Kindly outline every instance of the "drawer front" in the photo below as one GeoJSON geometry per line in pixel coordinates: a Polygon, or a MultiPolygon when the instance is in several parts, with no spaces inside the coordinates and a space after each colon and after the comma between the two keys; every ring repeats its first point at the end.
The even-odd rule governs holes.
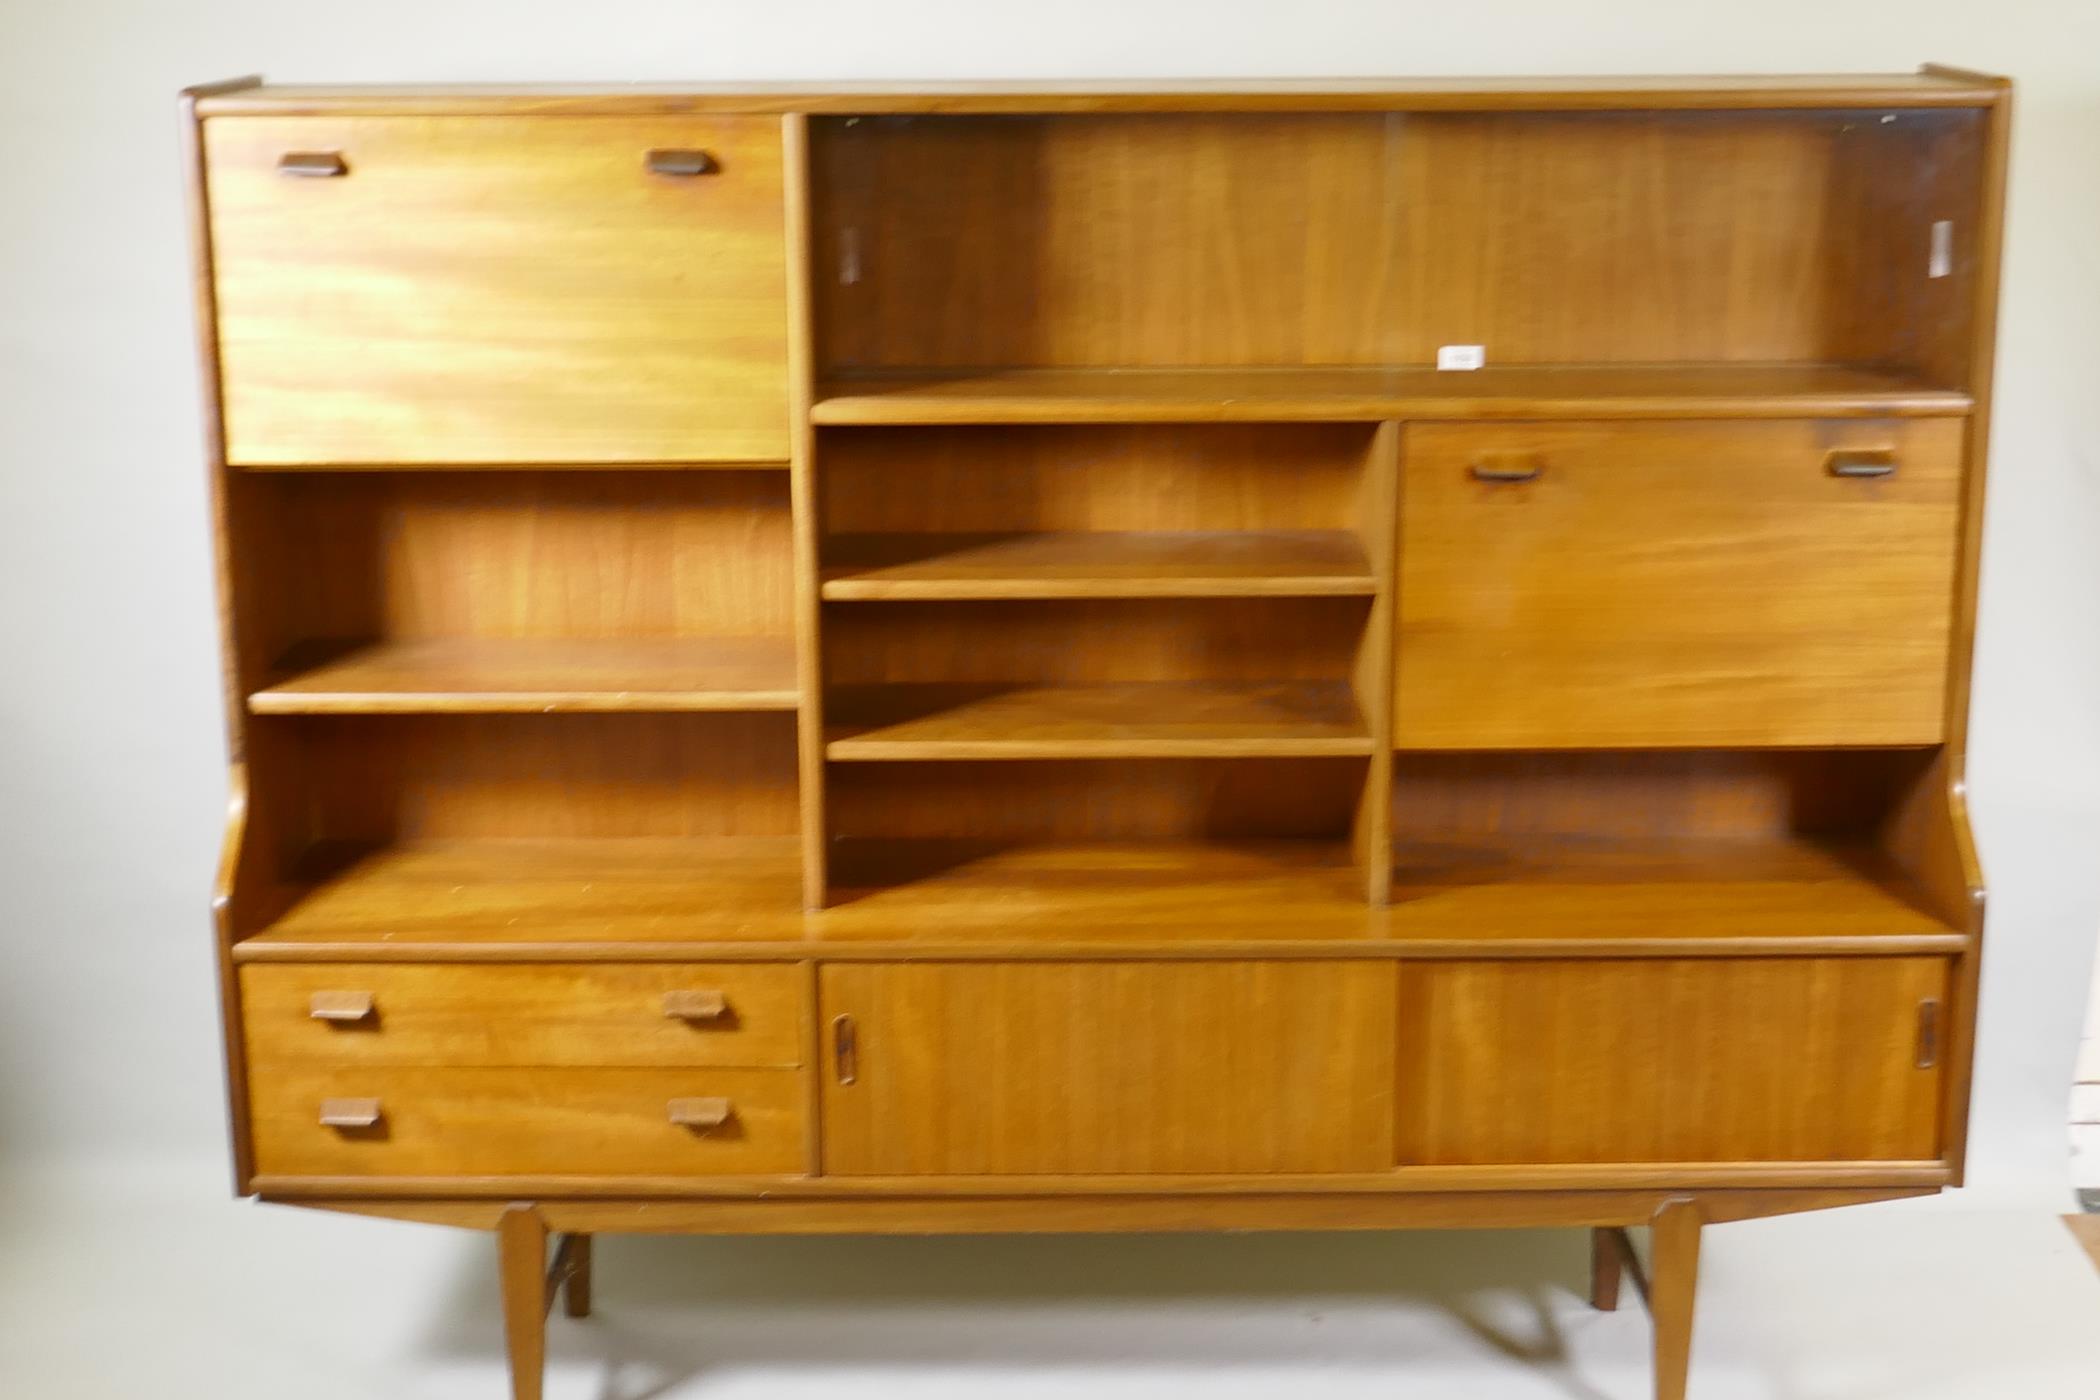
{"type": "Polygon", "coordinates": [[[275,1176],[775,1175],[804,1172],[806,1100],[801,1074],[782,1070],[444,1069],[391,1066],[353,1068],[277,1064],[256,1067],[249,1078],[256,1171],[275,1176]]]}
{"type": "Polygon", "coordinates": [[[1390,963],[1238,962],[1168,963],[982,963],[836,964],[822,968],[821,1003],[833,1042],[823,1088],[824,1171],[842,1175],[1138,1173],[1305,1173],[1385,1170],[1391,1166],[1395,988],[1390,963]]]}
{"type": "Polygon", "coordinates": [[[783,459],[788,454],[786,265],[780,121],[761,117],[311,117],[212,117],[204,134],[228,460],[238,465],[596,462],[783,459]],[[647,168],[650,152],[705,152],[715,168],[703,174],[660,173],[647,168]],[[302,156],[313,174],[287,172],[302,156]]]}
{"type": "Polygon", "coordinates": [[[248,1054],[256,1064],[480,1066],[797,1066],[803,1062],[806,971],[793,964],[299,964],[245,966],[240,974],[248,1054]]]}
{"type": "Polygon", "coordinates": [[[1941,741],[1957,546],[1962,420],[1428,424],[1405,429],[1396,704],[1396,742],[1403,748],[1928,744],[1941,741]]]}
{"type": "Polygon", "coordinates": [[[1405,1165],[1922,1161],[1938,1158],[1942,1072],[1936,1063],[1949,969],[1942,959],[1861,957],[1822,959],[1705,959],[1554,962],[1533,960],[1409,965],[1401,972],[1400,1157],[1405,1165]]]}

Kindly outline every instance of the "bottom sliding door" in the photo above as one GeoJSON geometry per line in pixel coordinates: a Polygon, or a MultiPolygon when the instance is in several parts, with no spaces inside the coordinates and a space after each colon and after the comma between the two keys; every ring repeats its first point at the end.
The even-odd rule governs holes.
{"type": "Polygon", "coordinates": [[[1732,958],[1410,963],[1400,973],[1399,1148],[1401,1165],[1924,1160],[1938,1158],[1942,1073],[1938,1061],[1948,966],[1939,958],[1865,956],[1838,958],[1732,958]]]}
{"type": "Polygon", "coordinates": [[[1361,1172],[1392,1166],[1395,969],[1390,962],[1263,961],[1043,962],[828,964],[821,972],[821,1004],[829,1038],[822,1109],[824,1170],[839,1175],[1361,1172]]]}

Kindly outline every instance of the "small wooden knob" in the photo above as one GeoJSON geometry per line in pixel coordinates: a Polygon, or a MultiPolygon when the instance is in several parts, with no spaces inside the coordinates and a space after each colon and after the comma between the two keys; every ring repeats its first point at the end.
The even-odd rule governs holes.
{"type": "Polygon", "coordinates": [[[719,1128],[733,1116],[733,1104],[727,1097],[693,1097],[671,1099],[668,1104],[668,1118],[672,1124],[699,1130],[719,1128]]]}
{"type": "Polygon", "coordinates": [[[691,1021],[708,1021],[719,1020],[726,1016],[729,1008],[725,994],[717,989],[680,989],[667,992],[663,999],[664,1013],[667,1017],[691,1021]]]}
{"type": "Polygon", "coordinates": [[[381,1101],[377,1098],[341,1098],[324,1100],[320,1106],[319,1121],[321,1125],[338,1129],[361,1129],[376,1126],[380,1121],[382,1114],[381,1101]]]}
{"type": "Polygon", "coordinates": [[[373,1016],[376,1008],[374,994],[368,991],[346,990],[326,990],[313,993],[310,999],[310,1018],[335,1023],[355,1023],[368,1020],[373,1016]]]}

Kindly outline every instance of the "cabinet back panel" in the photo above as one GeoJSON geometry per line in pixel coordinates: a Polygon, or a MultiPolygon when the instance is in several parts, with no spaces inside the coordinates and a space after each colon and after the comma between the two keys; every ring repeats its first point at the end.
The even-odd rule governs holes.
{"type": "Polygon", "coordinates": [[[1033,531],[1208,531],[1352,528],[1360,523],[1357,503],[1372,431],[1369,425],[1148,426],[828,430],[819,436],[826,533],[1033,531]]]}
{"type": "Polygon", "coordinates": [[[1192,115],[820,119],[815,125],[820,362],[833,369],[977,366],[1432,364],[1441,344],[1482,344],[1490,364],[1798,361],[1914,364],[1932,373],[1963,376],[1978,213],[1972,201],[1980,119],[1972,111],[1806,112],[1192,115]],[[1951,275],[1927,280],[1930,225],[1956,221],[1951,275]]]}
{"type": "Polygon", "coordinates": [[[1839,751],[1748,750],[1677,751],[1402,753],[1395,758],[1393,827],[1397,839],[1425,842],[1561,836],[1625,841],[1722,839],[1869,833],[1879,826],[1904,787],[1927,768],[1935,750],[1839,751]]]}
{"type": "Polygon", "coordinates": [[[276,650],[307,639],[572,639],[788,635],[792,630],[792,544],[787,481],[779,472],[528,473],[335,474],[236,478],[235,487],[248,501],[243,606],[265,615],[261,633],[276,650]]]}
{"type": "Polygon", "coordinates": [[[1362,599],[1244,599],[966,603],[892,603],[836,605],[824,616],[825,678],[831,686],[895,682],[1058,683],[1236,680],[1342,680],[1352,675],[1369,605],[1362,599]]]}
{"type": "Polygon", "coordinates": [[[829,813],[834,833],[847,837],[980,840],[993,842],[1179,839],[1336,838],[1346,835],[1364,783],[1365,763],[1358,758],[1102,761],[867,763],[833,765],[828,776],[829,813]]]}
{"type": "Polygon", "coordinates": [[[302,799],[282,805],[296,844],[332,841],[375,842],[452,838],[611,837],[706,837],[793,834],[797,829],[795,731],[791,713],[701,715],[551,715],[327,717],[258,720],[250,732],[270,747],[267,769],[302,799]]]}

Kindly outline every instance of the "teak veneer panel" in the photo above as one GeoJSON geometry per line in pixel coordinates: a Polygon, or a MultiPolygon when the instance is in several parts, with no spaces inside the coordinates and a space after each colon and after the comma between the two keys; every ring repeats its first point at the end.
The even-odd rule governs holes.
{"type": "Polygon", "coordinates": [[[1411,425],[1406,429],[1401,533],[1396,742],[1403,748],[1931,745],[1944,738],[1946,673],[1956,566],[1961,424],[1954,422],[1411,425]],[[1826,465],[1840,449],[1889,452],[1894,474],[1878,479],[1840,479],[1826,465]],[[1534,480],[1482,481],[1474,473],[1514,463],[1534,480]]]}
{"type": "Polygon", "coordinates": [[[477,1177],[591,1175],[687,1176],[784,1174],[805,1171],[808,1094],[802,1073],[784,1069],[456,1068],[262,1063],[250,1073],[257,1168],[261,1173],[309,1177],[424,1176],[477,1177]],[[702,1130],[671,1123],[668,1108],[674,1098],[729,1098],[732,1114],[720,1127],[702,1130]],[[378,1099],[380,1120],[371,1128],[334,1129],[318,1122],[323,1100],[378,1099]]]}
{"type": "Polygon", "coordinates": [[[1646,960],[1583,963],[1463,962],[1407,967],[1401,977],[1400,1161],[1410,1164],[1585,1163],[1923,1160],[1938,1155],[1941,1069],[1920,1036],[1921,1004],[1946,998],[1949,963],[1937,958],[1736,961],[1646,960]]]}
{"type": "Polygon", "coordinates": [[[463,117],[330,115],[207,120],[204,135],[228,462],[242,466],[446,463],[781,461],[789,448],[780,122],[762,117],[463,117]],[[716,172],[686,179],[653,174],[643,163],[651,149],[701,149],[715,156],[716,172]],[[338,153],[346,170],[336,178],[288,178],[277,165],[293,152],[338,153]]]}
{"type": "Polygon", "coordinates": [[[806,974],[789,964],[595,964],[583,965],[476,966],[347,964],[244,967],[241,977],[249,1055],[259,1065],[542,1067],[800,1066],[804,1061],[806,974]],[[353,1019],[332,1021],[314,1017],[316,998],[365,997],[369,1012],[353,1019]],[[703,993],[721,998],[721,1012],[694,1020],[671,1014],[668,997],[703,993]]]}
{"type": "Polygon", "coordinates": [[[837,1037],[842,1016],[853,1026],[852,1079],[828,1073],[823,1090],[824,1169],[838,1175],[1364,1171],[1389,1166],[1393,1106],[1390,1076],[1394,997],[1391,969],[1374,963],[826,965],[820,972],[820,1013],[837,1037]]]}
{"type": "Polygon", "coordinates": [[[256,714],[502,713],[792,710],[800,698],[791,638],[719,637],[638,639],[448,639],[368,643],[303,643],[278,661],[277,678],[249,696],[248,707],[256,714]]]}

